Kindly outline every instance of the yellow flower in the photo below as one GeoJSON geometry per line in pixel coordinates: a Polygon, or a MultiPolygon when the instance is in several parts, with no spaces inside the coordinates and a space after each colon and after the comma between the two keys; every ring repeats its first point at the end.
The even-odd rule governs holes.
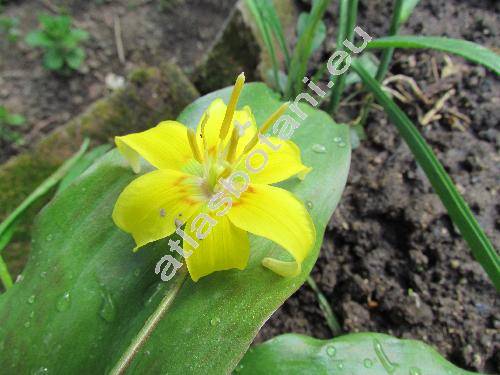
{"type": "Polygon", "coordinates": [[[119,196],[113,212],[113,219],[117,226],[132,235],[136,243],[136,250],[146,244],[169,236],[176,232],[184,238],[182,248],[177,241],[169,240],[170,251],[176,251],[185,257],[190,275],[194,281],[213,272],[235,268],[242,270],[246,267],[250,250],[248,232],[270,239],[290,253],[294,261],[283,261],[265,257],[262,264],[282,276],[294,276],[300,273],[302,261],[306,258],[315,240],[314,224],[305,206],[287,190],[268,185],[296,176],[303,179],[310,169],[302,164],[299,149],[293,142],[264,134],[286,109],[287,104],[280,107],[258,130],[251,109],[247,106],[240,110],[235,110],[245,80],[242,73],[237,80],[227,107],[221,99],[214,100],[201,118],[196,132],[175,121],[165,121],[146,131],[115,138],[117,146],[137,174],[140,170],[140,156],[157,169],[132,181],[119,196]]]}

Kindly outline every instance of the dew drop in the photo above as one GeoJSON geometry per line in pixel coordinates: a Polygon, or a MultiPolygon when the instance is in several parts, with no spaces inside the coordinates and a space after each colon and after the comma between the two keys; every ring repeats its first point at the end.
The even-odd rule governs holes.
{"type": "Polygon", "coordinates": [[[29,300],[27,300],[29,304],[33,304],[35,301],[35,297],[36,299],[35,295],[31,295],[28,299],[29,300]]]}
{"type": "Polygon", "coordinates": [[[313,204],[311,201],[307,201],[306,204],[306,206],[310,209],[312,209],[314,205],[313,204]]]}
{"type": "Polygon", "coordinates": [[[116,308],[113,300],[109,292],[102,292],[103,303],[102,304],[101,309],[99,314],[104,320],[108,322],[112,322],[115,320],[116,316],[116,308]]]}
{"type": "Polygon", "coordinates": [[[326,351],[327,353],[330,357],[334,357],[336,355],[336,351],[335,347],[331,346],[328,346],[326,351]]]}
{"type": "Polygon", "coordinates": [[[148,350],[147,349],[144,353],[145,356],[150,356],[151,354],[152,353],[148,350]]]}
{"type": "Polygon", "coordinates": [[[40,273],[40,277],[43,278],[45,278],[47,276],[47,272],[45,271],[44,271],[40,273]]]}
{"type": "Polygon", "coordinates": [[[388,374],[393,374],[396,370],[399,365],[395,363],[392,363],[383,349],[382,345],[379,340],[375,339],[373,342],[375,352],[382,365],[388,374]]]}
{"type": "Polygon", "coordinates": [[[346,147],[346,143],[342,141],[343,142],[339,142],[338,145],[337,143],[338,147],[342,148],[346,147]]]}
{"type": "Polygon", "coordinates": [[[364,359],[363,363],[365,368],[371,368],[373,365],[373,361],[371,359],[367,358],[365,359],[364,359]]]}
{"type": "Polygon", "coordinates": [[[53,238],[52,234],[50,234],[46,236],[46,241],[48,242],[52,241],[53,238]]]}
{"type": "Polygon", "coordinates": [[[29,315],[30,318],[33,318],[35,314],[34,310],[33,312],[32,310],[29,315]]]}
{"type": "Polygon", "coordinates": [[[44,367],[40,367],[40,368],[33,372],[33,375],[42,375],[50,373],[48,372],[48,368],[44,367]]]}
{"type": "Polygon", "coordinates": [[[416,367],[411,367],[409,370],[409,375],[422,375],[422,373],[420,369],[416,367]]]}
{"type": "Polygon", "coordinates": [[[210,321],[210,324],[213,326],[215,326],[219,324],[220,322],[220,318],[216,317],[214,319],[213,317],[210,321]]]}
{"type": "Polygon", "coordinates": [[[29,328],[31,326],[31,322],[30,321],[26,321],[24,324],[25,329],[26,328],[29,328]]]}
{"type": "Polygon", "coordinates": [[[337,367],[340,371],[341,370],[345,367],[344,366],[343,362],[339,361],[337,365],[337,367]]]}
{"type": "Polygon", "coordinates": [[[58,300],[56,306],[57,310],[60,312],[67,311],[71,304],[71,297],[69,292],[65,292],[58,300]]]}
{"type": "Polygon", "coordinates": [[[336,143],[339,143],[343,141],[343,139],[341,137],[337,136],[338,137],[334,137],[333,141],[336,143]]]}
{"type": "Polygon", "coordinates": [[[326,151],[326,147],[324,145],[320,144],[315,144],[312,146],[312,150],[317,153],[325,153],[326,151]]]}

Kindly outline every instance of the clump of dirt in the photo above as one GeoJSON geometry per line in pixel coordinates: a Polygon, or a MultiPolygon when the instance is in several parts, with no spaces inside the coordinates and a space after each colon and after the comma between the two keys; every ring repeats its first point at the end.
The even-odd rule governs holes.
{"type": "MultiPolygon", "coordinates": [[[[482,268],[472,257],[469,247],[461,237],[410,151],[393,126],[380,111],[374,111],[365,129],[367,138],[353,153],[351,173],[345,193],[326,233],[320,257],[313,271],[313,277],[327,297],[346,332],[372,331],[388,333],[403,338],[420,339],[434,346],[452,362],[464,368],[494,373],[500,372],[499,349],[500,309],[496,292],[482,268]]],[[[425,104],[406,83],[392,83],[388,85],[411,99],[398,102],[416,123],[450,90],[454,91],[437,117],[419,128],[461,191],[496,248],[500,245],[499,163],[500,83],[495,74],[457,58],[446,59],[442,54],[425,52],[397,52],[391,74],[402,74],[412,78],[430,100],[425,104]]],[[[495,48],[498,41],[500,20],[499,4],[492,1],[438,1],[422,0],[403,33],[446,36],[467,39],[495,48]]],[[[285,332],[300,332],[322,338],[332,337],[317,305],[314,293],[304,285],[263,327],[257,342],[285,332]]],[[[360,25],[374,37],[384,35],[388,24],[389,1],[361,2],[360,25]]],[[[335,35],[336,8],[331,8],[329,35],[335,35]]]]}
{"type": "Polygon", "coordinates": [[[11,112],[22,114],[28,120],[22,130],[24,134],[24,146],[0,141],[0,162],[28,147],[45,134],[68,121],[91,103],[109,92],[111,86],[105,82],[118,81],[136,67],[145,65],[157,66],[166,61],[179,62],[183,69],[189,70],[204,54],[221,28],[236,0],[155,0],[88,1],[62,0],[41,1],[28,0],[8,3],[3,6],[2,16],[17,17],[22,37],[13,45],[0,37],[0,104],[6,106],[11,112]],[[74,26],[87,30],[91,37],[84,43],[87,59],[80,69],[69,76],[63,76],[45,70],[41,64],[41,52],[27,46],[22,39],[28,32],[38,27],[37,15],[44,12],[52,15],[63,11],[74,18],[74,26]],[[120,38],[123,44],[125,61],[120,61],[117,51],[117,42],[120,38]]]}

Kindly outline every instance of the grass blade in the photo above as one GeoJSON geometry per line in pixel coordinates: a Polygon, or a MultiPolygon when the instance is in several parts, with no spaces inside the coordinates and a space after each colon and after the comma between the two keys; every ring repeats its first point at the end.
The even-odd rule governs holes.
{"type": "Polygon", "coordinates": [[[319,288],[314,280],[311,276],[308,276],[307,281],[308,284],[315,293],[318,300],[319,307],[323,314],[325,318],[326,322],[330,329],[334,337],[338,336],[342,334],[342,329],[326,298],[319,288]]]}
{"type": "Polygon", "coordinates": [[[421,36],[408,36],[393,36],[377,39],[370,42],[367,47],[371,49],[380,48],[407,48],[411,49],[420,48],[426,48],[433,49],[449,53],[455,54],[473,62],[481,64],[490,69],[495,73],[500,75],[500,56],[496,53],[487,48],[475,43],[468,41],[443,37],[421,36]]]}
{"type": "Polygon", "coordinates": [[[269,29],[263,14],[262,6],[262,2],[258,0],[246,0],[246,4],[252,14],[261,34],[264,43],[270,55],[271,59],[275,84],[275,88],[279,90],[279,78],[278,73],[279,69],[278,62],[276,56],[276,52],[270,34],[269,29]]]}
{"type": "MultiPolygon", "coordinates": [[[[339,5],[339,29],[337,37],[337,49],[347,50],[343,44],[345,40],[353,41],[354,29],[356,23],[358,6],[358,0],[340,0],[339,5]]],[[[334,84],[330,101],[328,107],[329,113],[333,115],[336,111],[340,102],[340,99],[345,87],[346,72],[340,76],[336,76],[333,80],[334,84]]]]}
{"type": "Polygon", "coordinates": [[[368,89],[372,92],[376,99],[383,107],[414,155],[417,161],[424,171],[447,210],[449,215],[470,247],[475,258],[484,268],[497,290],[500,290],[500,262],[499,257],[488,238],[479,225],[467,204],[456,188],[450,177],[429,146],[408,117],[385,93],[378,82],[370,76],[368,72],[355,60],[351,66],[358,73],[368,89]]]}
{"type": "MultiPolygon", "coordinates": [[[[24,212],[28,208],[39,198],[45,194],[60,181],[73,166],[83,155],[87,149],[89,144],[89,140],[85,139],[78,152],[68,160],[43,182],[0,224],[0,240],[4,236],[11,226],[24,212]]],[[[0,247],[0,253],[2,250],[0,247]]]]}
{"type": "Polygon", "coordinates": [[[308,20],[303,33],[298,40],[293,53],[289,69],[287,89],[284,96],[289,99],[301,92],[304,84],[302,80],[307,72],[307,65],[310,57],[311,49],[311,44],[315,35],[316,29],[324,14],[328,6],[332,0],[316,0],[313,4],[308,20]]]}

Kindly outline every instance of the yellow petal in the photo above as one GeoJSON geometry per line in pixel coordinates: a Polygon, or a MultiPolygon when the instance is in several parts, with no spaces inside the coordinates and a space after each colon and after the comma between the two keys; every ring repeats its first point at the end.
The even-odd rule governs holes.
{"type": "Polygon", "coordinates": [[[140,133],[135,133],[115,138],[116,145],[122,154],[127,158],[133,169],[137,174],[140,170],[140,157],[142,157],[156,168],[161,169],[168,169],[181,170],[181,168],[187,161],[193,157],[186,134],[186,127],[179,123],[174,121],[163,121],[155,127],[140,133]]]}
{"type": "MultiPolygon", "coordinates": [[[[249,256],[249,247],[248,234],[242,230],[233,225],[226,216],[219,217],[214,215],[212,218],[216,221],[216,225],[211,226],[211,231],[205,238],[200,240],[196,236],[196,230],[190,231],[194,218],[187,222],[185,230],[199,244],[197,248],[193,248],[188,242],[184,241],[184,247],[186,252],[193,251],[186,261],[192,280],[197,281],[202,277],[217,271],[233,269],[234,268],[242,270],[246,267],[249,256]]],[[[201,225],[199,220],[197,227],[201,225]]]]}
{"type": "Polygon", "coordinates": [[[193,176],[180,172],[166,169],[153,171],[137,178],[128,185],[120,195],[115,205],[112,217],[117,226],[123,230],[132,234],[137,245],[135,250],[149,243],[168,236],[176,230],[175,219],[188,218],[200,208],[202,199],[201,192],[193,176]]]}
{"type": "Polygon", "coordinates": [[[268,258],[262,263],[275,272],[285,276],[294,276],[300,273],[302,261],[306,258],[311,250],[315,240],[315,229],[311,218],[306,208],[296,197],[286,190],[276,187],[258,184],[250,184],[239,200],[234,202],[232,207],[227,215],[233,224],[244,230],[271,240],[281,246],[293,256],[295,262],[284,262],[268,258]]]}
{"type": "MultiPolygon", "coordinates": [[[[219,141],[219,136],[226,109],[226,105],[222,99],[215,99],[210,105],[200,120],[197,129],[197,137],[199,144],[203,150],[205,146],[209,154],[214,155],[219,141]],[[202,123],[208,114],[208,119],[204,125],[203,138],[202,135],[202,123]]],[[[257,131],[255,119],[249,107],[245,106],[242,110],[236,111],[234,115],[233,120],[229,127],[228,134],[223,145],[225,146],[229,140],[236,123],[242,131],[236,152],[236,156],[240,155],[244,147],[250,140],[257,131]]]]}
{"type": "Polygon", "coordinates": [[[312,169],[302,164],[300,150],[296,144],[288,140],[283,140],[277,137],[266,137],[264,141],[261,136],[259,143],[247,154],[243,158],[240,162],[238,168],[246,171],[250,177],[252,182],[262,184],[273,184],[287,179],[296,175],[302,179],[312,169]]]}

